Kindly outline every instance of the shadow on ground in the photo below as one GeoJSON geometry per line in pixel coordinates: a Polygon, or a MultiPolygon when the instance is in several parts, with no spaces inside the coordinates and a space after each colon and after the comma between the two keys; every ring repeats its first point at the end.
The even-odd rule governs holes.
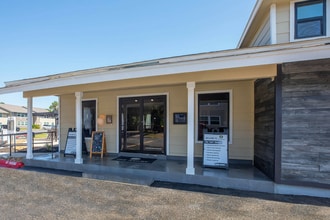
{"type": "Polygon", "coordinates": [[[306,196],[286,195],[273,194],[256,192],[252,192],[239,190],[229,189],[225,189],[213,187],[197,185],[180,183],[176,183],[160,181],[154,181],[151,186],[154,187],[166,188],[173,189],[189,191],[194,192],[198,192],[214,194],[221,195],[233,196],[238,197],[255,198],[273,201],[284,202],[298,204],[304,204],[330,207],[330,198],[323,198],[306,196]]]}

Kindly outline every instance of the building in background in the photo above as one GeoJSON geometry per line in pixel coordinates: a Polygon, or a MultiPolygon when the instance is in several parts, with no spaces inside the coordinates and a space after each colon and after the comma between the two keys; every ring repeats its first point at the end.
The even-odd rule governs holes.
{"type": "MultiPolygon", "coordinates": [[[[15,118],[16,126],[16,127],[21,128],[27,128],[28,122],[28,117],[27,108],[23,106],[20,106],[8,104],[0,104],[0,121],[1,125],[7,125],[8,121],[8,118],[15,118]]],[[[47,127],[55,127],[56,121],[56,114],[50,112],[46,109],[40,108],[33,108],[33,124],[38,126],[39,124],[40,128],[47,127]]]]}

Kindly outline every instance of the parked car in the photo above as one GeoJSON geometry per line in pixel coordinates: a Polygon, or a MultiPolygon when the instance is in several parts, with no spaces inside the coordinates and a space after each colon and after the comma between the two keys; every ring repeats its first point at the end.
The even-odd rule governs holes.
{"type": "MultiPolygon", "coordinates": [[[[0,125],[0,130],[2,131],[4,129],[8,129],[8,126],[6,125],[0,125]]],[[[20,130],[20,128],[18,127],[16,127],[16,132],[19,132],[20,130]]]]}
{"type": "Polygon", "coordinates": [[[53,125],[44,125],[43,124],[42,129],[47,130],[55,130],[55,126],[53,125]]]}

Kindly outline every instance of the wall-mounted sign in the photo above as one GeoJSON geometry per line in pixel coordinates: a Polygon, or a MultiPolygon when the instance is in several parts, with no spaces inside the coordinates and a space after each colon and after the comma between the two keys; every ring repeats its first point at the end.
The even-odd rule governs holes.
{"type": "Polygon", "coordinates": [[[179,113],[173,113],[173,123],[176,124],[187,124],[187,113],[181,112],[179,113]]]}
{"type": "Polygon", "coordinates": [[[228,137],[226,134],[216,133],[204,133],[203,144],[203,166],[206,167],[224,168],[228,168],[228,137]]]}

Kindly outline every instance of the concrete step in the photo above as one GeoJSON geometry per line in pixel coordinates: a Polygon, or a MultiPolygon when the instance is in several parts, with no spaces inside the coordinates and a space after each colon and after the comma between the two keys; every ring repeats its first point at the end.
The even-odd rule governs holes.
{"type": "Polygon", "coordinates": [[[112,181],[124,183],[136,184],[150,186],[154,181],[153,177],[141,175],[128,174],[120,173],[122,174],[114,173],[84,173],[83,172],[82,177],[87,178],[103,180],[107,180],[112,181]]]}

